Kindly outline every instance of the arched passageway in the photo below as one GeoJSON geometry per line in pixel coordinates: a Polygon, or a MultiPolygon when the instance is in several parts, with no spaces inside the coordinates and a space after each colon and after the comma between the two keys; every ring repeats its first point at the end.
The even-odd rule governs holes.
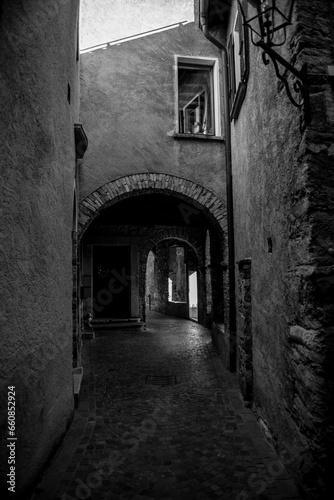
{"type": "Polygon", "coordinates": [[[198,321],[207,326],[214,320],[223,323],[226,304],[226,269],[224,265],[227,258],[225,231],[226,222],[224,206],[214,194],[191,182],[180,178],[159,174],[143,174],[116,180],[102,187],[80,203],[79,234],[81,261],[82,298],[81,309],[84,315],[90,314],[95,322],[128,320],[145,322],[148,303],[147,282],[147,263],[149,252],[154,250],[159,256],[158,272],[160,276],[159,289],[155,298],[158,312],[189,318],[188,279],[188,270],[182,275],[180,263],[177,280],[185,282],[182,300],[168,300],[168,284],[170,261],[174,248],[181,248],[184,253],[183,262],[184,268],[196,273],[198,281],[198,321]]]}
{"type": "Polygon", "coordinates": [[[203,300],[200,301],[200,318],[204,317],[205,298],[206,292],[202,267],[200,267],[199,256],[191,246],[184,240],[180,239],[170,238],[158,242],[149,252],[147,257],[146,274],[146,307],[148,310],[166,313],[172,316],[187,318],[198,319],[198,294],[203,300]],[[199,279],[199,287],[196,279],[196,290],[190,288],[189,284],[194,280],[189,277],[200,275],[203,279],[199,279]],[[196,311],[190,311],[190,305],[193,305],[192,309],[196,309],[196,311]],[[194,305],[194,296],[196,299],[196,305],[194,305]],[[190,291],[191,292],[192,304],[190,298],[190,291]]]}

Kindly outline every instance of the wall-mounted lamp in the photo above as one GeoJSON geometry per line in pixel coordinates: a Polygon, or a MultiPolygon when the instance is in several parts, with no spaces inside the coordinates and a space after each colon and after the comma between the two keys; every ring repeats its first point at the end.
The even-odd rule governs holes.
{"type": "MultiPolygon", "coordinates": [[[[244,16],[244,22],[251,30],[252,42],[256,46],[259,41],[265,42],[268,47],[283,45],[286,40],[286,26],[291,25],[292,13],[293,12],[294,0],[245,0],[249,5],[248,9],[251,16],[247,21],[244,16]]],[[[243,15],[245,14],[241,7],[243,15]]]]}
{"type": "Polygon", "coordinates": [[[268,56],[272,60],[275,69],[276,75],[283,83],[291,103],[296,107],[304,109],[305,119],[307,122],[309,118],[309,96],[307,82],[307,68],[305,63],[300,71],[293,66],[271,47],[284,45],[286,38],[286,27],[291,24],[293,10],[294,4],[294,0],[244,0],[238,0],[243,19],[243,23],[251,32],[251,38],[253,45],[257,46],[263,49],[262,59],[265,65],[269,64],[268,56]],[[292,86],[293,90],[296,95],[296,99],[293,95],[286,75],[281,73],[279,65],[283,66],[287,71],[293,74],[296,78],[292,86]],[[247,17],[243,7],[247,3],[247,17]]]}

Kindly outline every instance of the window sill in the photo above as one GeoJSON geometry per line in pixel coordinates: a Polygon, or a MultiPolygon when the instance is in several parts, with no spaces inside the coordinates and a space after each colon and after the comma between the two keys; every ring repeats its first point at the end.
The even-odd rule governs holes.
{"type": "Polygon", "coordinates": [[[224,137],[222,136],[218,136],[202,134],[188,134],[190,133],[185,134],[177,133],[173,131],[166,134],[169,136],[174,138],[175,139],[189,139],[198,140],[196,139],[203,140],[224,141],[224,137]]]}

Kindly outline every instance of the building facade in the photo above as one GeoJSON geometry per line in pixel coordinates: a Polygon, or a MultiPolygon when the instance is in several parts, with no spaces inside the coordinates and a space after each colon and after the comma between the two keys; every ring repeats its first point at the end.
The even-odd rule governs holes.
{"type": "Polygon", "coordinates": [[[72,240],[76,160],[74,126],[79,120],[79,56],[78,37],[79,1],[3,0],[0,5],[1,125],[1,279],[1,467],[2,487],[6,492],[11,485],[7,480],[15,479],[15,499],[21,494],[26,498],[32,484],[63,437],[74,413],[72,366],[72,240]],[[14,473],[9,479],[9,466],[14,473]],[[18,440],[7,441],[8,436],[18,440]],[[9,441],[12,446],[9,458],[9,441]]]}
{"type": "Polygon", "coordinates": [[[227,255],[226,187],[224,163],[225,147],[222,122],[223,105],[220,92],[221,66],[219,50],[203,37],[193,22],[174,25],[169,29],[87,50],[81,56],[81,118],[90,141],[90,147],[80,170],[80,203],[79,236],[82,259],[82,278],[83,294],[81,308],[85,315],[91,315],[94,323],[130,319],[144,323],[149,299],[151,308],[185,318],[190,316],[189,281],[191,275],[196,275],[198,291],[198,318],[202,324],[210,325],[213,317],[223,324],[223,300],[226,287],[226,269],[222,261],[227,255]],[[149,253],[155,261],[155,277],[150,290],[146,290],[147,265],[149,253]],[[175,290],[169,298],[168,283],[175,290]]]}
{"type": "MultiPolygon", "coordinates": [[[[300,72],[306,66],[309,106],[294,107],[288,96],[287,85],[298,105],[301,95],[292,84],[297,80],[291,71],[264,52],[265,48],[254,45],[260,39],[243,24],[255,15],[254,2],[200,2],[203,17],[201,23],[204,32],[219,42],[226,53],[229,69],[229,108],[231,128],[236,293],[238,364],[241,390],[245,399],[249,401],[263,425],[264,430],[292,471],[308,498],[327,498],[332,490],[329,465],[333,454],[333,373],[331,362],[333,351],[333,208],[332,204],[333,182],[333,81],[330,76],[333,66],[333,2],[295,2],[291,26],[286,27],[286,42],[275,48],[276,53],[300,72]],[[275,70],[275,62],[278,67],[279,79],[275,70]]],[[[217,348],[222,350],[229,341],[218,332],[213,335],[217,348]]],[[[284,9],[284,2],[276,2],[278,8],[284,9]]]]}

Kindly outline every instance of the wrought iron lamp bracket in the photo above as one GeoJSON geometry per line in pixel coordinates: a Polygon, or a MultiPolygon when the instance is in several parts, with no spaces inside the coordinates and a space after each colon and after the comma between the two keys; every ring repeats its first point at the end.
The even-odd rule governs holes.
{"type": "Polygon", "coordinates": [[[305,121],[309,123],[310,117],[310,112],[309,95],[307,77],[307,66],[305,63],[300,71],[298,70],[264,42],[262,40],[253,45],[259,46],[263,51],[262,58],[265,65],[270,63],[269,57],[274,65],[276,76],[284,85],[287,94],[291,103],[298,108],[303,109],[305,121]],[[279,65],[285,68],[289,72],[295,76],[295,80],[292,86],[295,93],[301,98],[297,101],[292,94],[292,92],[288,78],[281,73],[279,65]]]}
{"type": "Polygon", "coordinates": [[[243,24],[251,31],[251,40],[253,45],[259,47],[263,50],[262,57],[264,65],[269,65],[271,59],[274,66],[277,78],[282,82],[291,103],[296,107],[303,110],[305,122],[310,122],[310,109],[308,85],[307,65],[305,63],[300,71],[298,70],[287,61],[271,47],[284,45],[286,41],[286,26],[291,25],[291,22],[294,0],[290,0],[290,4],[289,13],[282,12],[276,6],[274,0],[271,6],[259,12],[259,0],[254,1],[246,0],[251,4],[257,4],[258,14],[247,20],[240,0],[238,0],[238,4],[243,20],[243,24]],[[282,21],[281,24],[275,26],[274,19],[274,13],[278,13],[282,21]],[[287,72],[293,75],[295,78],[293,83],[288,79],[287,72]],[[253,23],[260,24],[256,30],[253,23]],[[275,37],[278,32],[282,35],[279,37],[275,37]],[[287,71],[282,71],[283,67],[287,71]]]}

